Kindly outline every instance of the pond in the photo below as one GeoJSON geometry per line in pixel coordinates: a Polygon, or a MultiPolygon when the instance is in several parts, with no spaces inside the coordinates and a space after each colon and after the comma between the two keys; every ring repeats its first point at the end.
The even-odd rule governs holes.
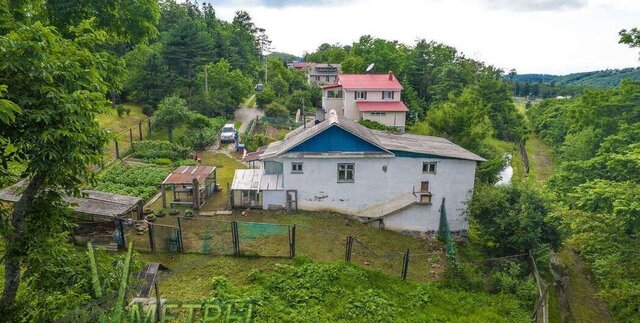
{"type": "Polygon", "coordinates": [[[510,153],[505,153],[503,157],[505,160],[505,164],[504,168],[500,171],[499,176],[500,177],[499,181],[494,185],[499,186],[510,185],[513,174],[513,168],[511,164],[512,156],[510,153]]]}

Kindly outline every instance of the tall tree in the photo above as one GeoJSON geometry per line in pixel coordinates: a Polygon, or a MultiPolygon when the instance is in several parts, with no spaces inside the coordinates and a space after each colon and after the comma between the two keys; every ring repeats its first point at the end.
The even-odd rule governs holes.
{"type": "Polygon", "coordinates": [[[168,139],[171,143],[173,140],[173,129],[181,123],[190,119],[190,113],[184,100],[176,96],[172,96],[166,98],[161,101],[155,114],[156,122],[157,125],[166,127],[168,131],[168,139]]]}
{"type": "Polygon", "coordinates": [[[59,202],[60,196],[49,199],[47,192],[61,191],[67,194],[79,194],[79,185],[93,175],[87,165],[99,163],[108,137],[95,120],[97,115],[106,111],[107,101],[103,98],[108,88],[105,79],[107,59],[104,54],[93,54],[87,47],[98,46],[103,39],[100,33],[94,33],[89,23],[82,23],[80,27],[73,29],[73,41],[61,37],[55,29],[37,22],[30,25],[23,25],[0,38],[0,75],[0,83],[9,85],[6,99],[18,105],[23,111],[11,123],[0,128],[0,137],[9,139],[16,152],[12,158],[26,164],[26,169],[22,175],[26,180],[22,196],[13,206],[10,216],[2,224],[2,233],[6,242],[6,249],[4,253],[5,283],[0,305],[7,311],[13,305],[20,281],[22,259],[34,246],[27,243],[32,238],[27,230],[27,225],[45,225],[49,221],[45,212],[38,212],[33,207],[46,198],[49,208],[59,202]]]}

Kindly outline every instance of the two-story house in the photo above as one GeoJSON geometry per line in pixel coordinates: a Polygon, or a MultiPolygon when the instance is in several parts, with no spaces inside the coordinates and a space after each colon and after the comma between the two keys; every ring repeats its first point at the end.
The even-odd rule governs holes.
{"type": "Polygon", "coordinates": [[[364,119],[375,121],[387,126],[394,127],[403,132],[405,130],[406,116],[408,109],[401,99],[402,86],[392,72],[386,74],[339,74],[335,84],[322,86],[323,91],[322,108],[327,112],[334,109],[349,119],[357,121],[364,119]]]}
{"type": "Polygon", "coordinates": [[[318,85],[320,86],[328,84],[335,84],[337,76],[341,73],[341,65],[329,63],[330,64],[320,63],[307,63],[307,69],[308,85],[318,85]]]}
{"type": "Polygon", "coordinates": [[[286,208],[290,210],[333,211],[356,216],[366,222],[373,222],[390,230],[417,232],[437,232],[440,221],[440,207],[444,206],[451,231],[465,232],[468,228],[468,222],[463,213],[470,198],[474,184],[476,167],[483,158],[443,138],[386,132],[369,129],[331,109],[323,121],[293,130],[283,140],[272,143],[253,155],[260,168],[236,170],[231,188],[232,204],[236,207],[252,207],[268,209],[286,208]]]}

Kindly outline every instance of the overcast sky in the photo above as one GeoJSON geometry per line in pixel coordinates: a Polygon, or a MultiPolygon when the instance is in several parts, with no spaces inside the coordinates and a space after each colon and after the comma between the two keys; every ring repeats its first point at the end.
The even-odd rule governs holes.
{"type": "Polygon", "coordinates": [[[365,34],[410,44],[420,37],[454,46],[468,56],[507,70],[514,68],[520,73],[540,73],[563,74],[584,71],[638,66],[639,49],[631,49],[617,43],[619,29],[640,26],[640,0],[414,0],[355,0],[347,1],[325,0],[207,0],[212,2],[219,17],[225,20],[232,20],[235,10],[247,10],[257,25],[266,29],[275,50],[298,55],[313,51],[322,43],[350,44],[365,34]]]}

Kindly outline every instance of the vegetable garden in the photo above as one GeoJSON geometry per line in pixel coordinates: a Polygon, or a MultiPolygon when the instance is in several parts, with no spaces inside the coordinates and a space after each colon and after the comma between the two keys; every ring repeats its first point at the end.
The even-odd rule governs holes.
{"type": "Polygon", "coordinates": [[[118,163],[109,168],[98,176],[97,184],[92,188],[95,190],[138,197],[144,200],[151,198],[158,190],[162,182],[171,171],[171,167],[132,163],[118,163]]]}

